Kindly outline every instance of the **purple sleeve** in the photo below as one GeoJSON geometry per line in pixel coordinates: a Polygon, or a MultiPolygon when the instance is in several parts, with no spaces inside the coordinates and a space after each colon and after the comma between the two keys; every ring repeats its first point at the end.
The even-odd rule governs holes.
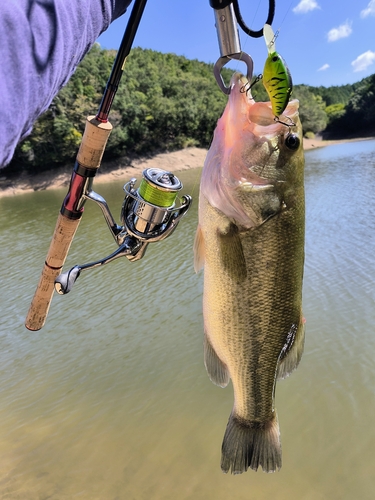
{"type": "Polygon", "coordinates": [[[124,13],[131,0],[0,0],[0,107],[1,111],[0,126],[0,167],[4,167],[11,160],[17,143],[31,132],[34,122],[48,107],[60,88],[66,84],[79,63],[98,37],[109,25],[112,21],[124,13]]]}

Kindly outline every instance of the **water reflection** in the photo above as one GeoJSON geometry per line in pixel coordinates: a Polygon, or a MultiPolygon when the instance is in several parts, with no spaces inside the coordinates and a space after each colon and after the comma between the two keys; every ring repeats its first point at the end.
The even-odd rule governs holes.
{"type": "MultiPolygon", "coordinates": [[[[308,499],[371,499],[375,485],[373,450],[375,446],[375,433],[371,424],[375,411],[374,334],[374,292],[375,140],[328,147],[307,153],[306,178],[307,219],[304,313],[307,319],[306,350],[300,367],[294,375],[278,386],[276,399],[283,443],[283,467],[280,473],[271,475],[250,472],[233,478],[220,472],[220,446],[232,403],[232,389],[221,390],[210,383],[203,366],[201,297],[203,276],[194,274],[192,267],[192,245],[197,217],[197,170],[180,174],[187,193],[194,189],[194,206],[171,238],[157,245],[150,245],[145,258],[137,264],[122,258],[100,269],[83,273],[68,296],[55,296],[45,328],[35,334],[24,329],[23,322],[42,266],[64,191],[38,193],[0,200],[1,269],[0,366],[0,498],[167,499],[308,499]]],[[[108,255],[115,247],[98,207],[88,204],[67,261],[67,267],[108,255]]],[[[112,185],[97,187],[116,214],[122,203],[122,186],[112,185]]]]}

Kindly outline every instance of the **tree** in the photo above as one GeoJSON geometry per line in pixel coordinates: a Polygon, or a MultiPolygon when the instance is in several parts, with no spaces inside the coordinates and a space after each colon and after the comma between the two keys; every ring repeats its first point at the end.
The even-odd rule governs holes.
{"type": "Polygon", "coordinates": [[[315,134],[324,130],[327,124],[327,116],[325,110],[326,107],[321,95],[316,95],[304,85],[297,85],[293,91],[293,96],[300,101],[300,106],[299,113],[303,128],[303,133],[312,132],[315,134]]]}
{"type": "Polygon", "coordinates": [[[332,117],[327,128],[326,136],[330,137],[367,136],[373,135],[375,131],[374,119],[375,111],[375,74],[364,79],[355,85],[355,89],[349,101],[344,110],[336,116],[332,117]]]}

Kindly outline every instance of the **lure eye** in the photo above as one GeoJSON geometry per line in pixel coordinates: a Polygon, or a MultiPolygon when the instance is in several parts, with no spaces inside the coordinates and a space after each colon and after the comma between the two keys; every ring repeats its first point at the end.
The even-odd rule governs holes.
{"type": "Polygon", "coordinates": [[[298,149],[300,145],[300,140],[298,136],[298,135],[291,133],[287,135],[285,139],[285,144],[287,148],[294,151],[298,149]]]}

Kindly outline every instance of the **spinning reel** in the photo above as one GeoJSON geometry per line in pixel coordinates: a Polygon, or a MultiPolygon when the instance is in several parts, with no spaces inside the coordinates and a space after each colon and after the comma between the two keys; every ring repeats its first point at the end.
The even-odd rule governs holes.
{"type": "Polygon", "coordinates": [[[97,261],[82,265],[76,265],[68,271],[58,276],[55,281],[55,290],[62,295],[67,294],[70,290],[82,271],[101,266],[123,256],[127,257],[129,261],[138,261],[144,256],[148,243],[160,241],[168,237],[176,228],[181,219],[186,213],[191,205],[192,199],[190,195],[182,195],[180,206],[175,207],[175,203],[178,193],[183,187],[179,179],[170,172],[156,168],[149,168],[143,171],[143,176],[138,189],[134,188],[137,180],[133,178],[124,186],[125,196],[121,211],[121,226],[116,223],[104,198],[91,190],[84,194],[85,198],[95,201],[101,208],[105,219],[114,238],[119,247],[116,251],[104,258],[97,261]]]}

